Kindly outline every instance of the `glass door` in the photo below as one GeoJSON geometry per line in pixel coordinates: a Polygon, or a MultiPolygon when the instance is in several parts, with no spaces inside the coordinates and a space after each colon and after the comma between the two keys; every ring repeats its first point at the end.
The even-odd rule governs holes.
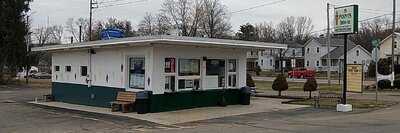
{"type": "Polygon", "coordinates": [[[145,58],[143,57],[133,57],[129,58],[129,87],[132,89],[144,89],[145,87],[145,58]]]}

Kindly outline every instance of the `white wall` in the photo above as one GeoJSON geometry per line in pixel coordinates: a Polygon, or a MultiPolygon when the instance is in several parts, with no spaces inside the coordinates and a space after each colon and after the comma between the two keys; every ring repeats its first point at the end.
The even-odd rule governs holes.
{"type": "MultiPolygon", "coordinates": [[[[167,57],[186,58],[196,58],[201,59],[205,56],[209,58],[234,59],[238,59],[238,87],[246,86],[246,50],[240,49],[216,48],[207,48],[175,46],[157,45],[153,47],[135,47],[113,48],[107,48],[95,49],[96,54],[92,54],[92,86],[103,86],[119,88],[128,88],[128,81],[129,83],[128,72],[129,68],[128,63],[128,58],[137,56],[140,57],[145,57],[145,90],[152,90],[154,94],[164,94],[164,89],[165,75],[163,75],[164,71],[164,59],[167,57]],[[123,70],[121,72],[121,65],[123,66],[123,70]],[[148,79],[150,79],[150,83],[148,85],[148,79]],[[108,75],[108,81],[105,79],[108,75]]],[[[55,82],[80,84],[87,85],[86,81],[87,77],[80,75],[80,66],[88,66],[88,75],[89,73],[89,55],[87,50],[80,50],[78,51],[66,51],[53,53],[52,60],[53,76],[52,81],[55,82]],[[65,72],[65,66],[70,65],[72,68],[71,72],[65,72]],[[54,69],[56,65],[60,66],[60,71],[55,73],[54,69]],[[75,73],[77,78],[75,80],[75,73]]],[[[140,90],[131,90],[135,92],[140,90]]]]}

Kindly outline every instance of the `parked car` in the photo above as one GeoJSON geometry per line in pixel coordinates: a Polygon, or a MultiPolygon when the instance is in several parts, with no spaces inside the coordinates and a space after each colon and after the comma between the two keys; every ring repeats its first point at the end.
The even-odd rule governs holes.
{"type": "Polygon", "coordinates": [[[43,72],[38,72],[36,73],[31,75],[32,78],[37,79],[51,79],[51,74],[43,72]]]}
{"type": "Polygon", "coordinates": [[[296,68],[288,72],[288,76],[291,78],[310,78],[315,77],[315,72],[316,74],[315,70],[307,68],[296,68]]]}

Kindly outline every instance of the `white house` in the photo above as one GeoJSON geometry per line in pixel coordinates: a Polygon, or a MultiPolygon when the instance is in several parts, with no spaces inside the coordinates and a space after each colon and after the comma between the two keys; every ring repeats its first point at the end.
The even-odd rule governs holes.
{"type": "Polygon", "coordinates": [[[109,107],[109,101],[114,101],[118,91],[128,91],[139,92],[146,91],[152,93],[149,97],[150,101],[150,112],[156,112],[206,106],[215,106],[223,99],[228,104],[237,104],[240,96],[239,88],[246,86],[246,52],[253,50],[261,50],[270,48],[277,49],[281,49],[286,48],[286,45],[279,44],[230,40],[186,37],[170,36],[149,36],[147,37],[134,37],[118,39],[87,42],[72,44],[67,44],[33,48],[32,51],[49,51],[52,55],[52,94],[57,101],[95,106],[109,107]]]}
{"type": "MultiPolygon", "coordinates": [[[[392,38],[393,34],[389,36],[385,38],[385,39],[380,42],[379,57],[380,58],[386,58],[391,57],[392,53],[392,38]]],[[[400,33],[395,33],[395,40],[394,51],[395,63],[398,64],[399,64],[400,50],[399,44],[396,42],[399,42],[400,40],[400,33]]]]}
{"type": "Polygon", "coordinates": [[[278,50],[280,49],[269,49],[262,51],[260,51],[258,58],[258,64],[262,70],[270,70],[268,71],[275,70],[280,70],[280,68],[281,68],[279,63],[280,59],[280,54],[278,53],[282,52],[282,60],[281,58],[283,68],[287,69],[291,68],[302,67],[304,66],[303,45],[295,43],[290,43],[292,44],[287,44],[288,48],[286,49],[278,50]]]}
{"type": "MultiPolygon", "coordinates": [[[[318,71],[328,71],[328,63],[327,61],[328,57],[327,38],[319,37],[321,38],[314,38],[310,40],[306,43],[304,48],[305,52],[305,56],[304,58],[305,62],[304,66],[308,68],[312,68],[318,71]]],[[[356,44],[350,40],[348,40],[347,55],[348,55],[347,64],[364,64],[364,70],[367,70],[368,66],[372,59],[370,52],[365,49],[361,46],[356,44]]],[[[344,40],[339,38],[331,38],[331,45],[329,53],[331,60],[331,71],[338,71],[340,65],[343,61],[344,50],[343,45],[344,47],[344,40]]]]}

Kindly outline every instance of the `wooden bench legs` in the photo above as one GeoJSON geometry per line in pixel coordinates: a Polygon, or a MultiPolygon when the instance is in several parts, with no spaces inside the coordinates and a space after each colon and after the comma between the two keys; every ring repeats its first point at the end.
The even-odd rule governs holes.
{"type": "Polygon", "coordinates": [[[111,111],[114,112],[120,111],[124,113],[132,112],[134,109],[134,104],[127,104],[123,103],[125,104],[117,103],[111,103],[111,111]]]}

